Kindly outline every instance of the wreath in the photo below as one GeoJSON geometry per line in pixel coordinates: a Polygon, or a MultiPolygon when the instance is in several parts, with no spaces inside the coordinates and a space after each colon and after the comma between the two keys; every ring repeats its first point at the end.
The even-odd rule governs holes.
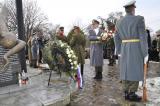
{"type": "Polygon", "coordinates": [[[72,77],[77,71],[78,65],[78,61],[77,63],[78,58],[76,56],[74,52],[68,44],[61,41],[61,40],[58,40],[54,41],[49,41],[45,46],[43,56],[45,62],[49,65],[50,69],[56,70],[60,71],[59,72],[61,76],[61,72],[66,72],[72,77]]]}

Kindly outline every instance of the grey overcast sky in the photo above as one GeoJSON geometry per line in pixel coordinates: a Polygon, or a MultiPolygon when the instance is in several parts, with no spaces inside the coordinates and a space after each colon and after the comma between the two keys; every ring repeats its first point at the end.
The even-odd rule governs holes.
{"type": "MultiPolygon", "coordinates": [[[[41,9],[48,17],[50,22],[54,24],[59,24],[65,27],[65,31],[66,29],[68,31],[73,24],[77,25],[79,21],[80,24],[86,25],[90,23],[92,19],[97,18],[97,16],[103,16],[105,19],[110,12],[120,11],[124,12],[123,4],[128,1],[130,0],[37,0],[38,4],[41,8],[41,9]]],[[[152,28],[154,32],[155,31],[159,29],[160,29],[160,6],[160,0],[136,0],[136,7],[137,5],[136,11],[136,15],[141,15],[145,17],[146,26],[152,28]]],[[[0,1],[4,1],[2,0],[0,0],[0,1]]]]}
{"type": "MultiPolygon", "coordinates": [[[[105,18],[111,12],[120,11],[124,12],[123,4],[128,1],[130,0],[37,0],[39,4],[39,5],[42,9],[48,16],[50,21],[54,24],[60,24],[66,27],[69,27],[78,21],[83,24],[86,24],[90,23],[92,19],[97,18],[97,16],[101,16],[105,18]]],[[[160,6],[160,0],[136,0],[136,7],[137,5],[136,11],[136,15],[141,15],[145,17],[146,26],[152,28],[154,32],[155,31],[159,29],[160,29],[160,6]]]]}

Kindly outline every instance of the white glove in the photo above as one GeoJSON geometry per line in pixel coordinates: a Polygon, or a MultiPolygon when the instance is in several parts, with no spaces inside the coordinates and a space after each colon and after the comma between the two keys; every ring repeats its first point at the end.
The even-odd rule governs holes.
{"type": "Polygon", "coordinates": [[[149,56],[148,58],[148,54],[147,56],[145,56],[144,60],[144,64],[147,64],[149,56]]]}
{"type": "Polygon", "coordinates": [[[102,38],[98,36],[97,39],[100,40],[102,38]]]}

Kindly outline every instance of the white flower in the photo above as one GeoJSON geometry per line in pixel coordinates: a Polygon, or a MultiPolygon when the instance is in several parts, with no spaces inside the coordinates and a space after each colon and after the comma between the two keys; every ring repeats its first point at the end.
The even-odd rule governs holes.
{"type": "Polygon", "coordinates": [[[71,69],[75,68],[73,67],[72,65],[71,69]]]}
{"type": "Polygon", "coordinates": [[[69,62],[72,62],[71,58],[70,60],[69,58],[69,62]]]}
{"type": "Polygon", "coordinates": [[[67,48],[66,51],[69,51],[69,48],[67,48]]]}
{"type": "Polygon", "coordinates": [[[76,58],[75,54],[74,56],[73,54],[73,58],[76,58]]]}
{"type": "Polygon", "coordinates": [[[69,50],[67,48],[66,52],[69,56],[70,53],[69,50]]]}
{"type": "Polygon", "coordinates": [[[71,54],[68,54],[69,59],[71,56],[71,54]]]}
{"type": "Polygon", "coordinates": [[[64,44],[62,42],[61,47],[64,47],[64,44]]]}
{"type": "Polygon", "coordinates": [[[61,46],[62,42],[61,41],[58,42],[61,46]]]}
{"type": "Polygon", "coordinates": [[[76,65],[77,63],[77,61],[72,62],[76,65]]]}
{"type": "Polygon", "coordinates": [[[107,33],[103,33],[102,36],[102,40],[106,40],[108,38],[109,34],[107,33]]]}
{"type": "Polygon", "coordinates": [[[71,50],[69,51],[73,54],[74,53],[73,50],[71,50]]]}
{"type": "Polygon", "coordinates": [[[71,55],[70,53],[71,57],[72,59],[73,57],[72,53],[71,55]]]}

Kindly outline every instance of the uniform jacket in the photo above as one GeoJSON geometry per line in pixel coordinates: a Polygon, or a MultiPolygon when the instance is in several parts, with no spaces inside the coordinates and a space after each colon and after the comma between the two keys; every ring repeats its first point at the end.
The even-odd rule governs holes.
{"type": "Polygon", "coordinates": [[[85,62],[85,48],[86,40],[84,35],[80,33],[80,34],[77,35],[73,33],[68,40],[69,44],[75,53],[78,58],[78,63],[84,64],[85,62]]]}
{"type": "Polygon", "coordinates": [[[90,62],[91,66],[102,66],[103,64],[103,43],[102,42],[96,43],[92,43],[93,42],[98,41],[100,40],[96,37],[100,37],[102,33],[102,30],[99,29],[99,31],[96,35],[96,31],[95,33],[94,29],[89,29],[89,36],[88,36],[91,43],[90,43],[90,62]]]}
{"type": "Polygon", "coordinates": [[[116,32],[114,37],[117,53],[121,55],[120,58],[120,78],[123,80],[135,81],[139,81],[143,80],[143,71],[144,61],[144,57],[148,55],[148,51],[147,36],[145,29],[145,26],[144,17],[140,16],[136,16],[128,14],[127,15],[118,21],[116,25],[116,32]],[[136,42],[122,43],[123,40],[127,40],[128,39],[139,39],[140,41],[141,42],[136,42]]]}

